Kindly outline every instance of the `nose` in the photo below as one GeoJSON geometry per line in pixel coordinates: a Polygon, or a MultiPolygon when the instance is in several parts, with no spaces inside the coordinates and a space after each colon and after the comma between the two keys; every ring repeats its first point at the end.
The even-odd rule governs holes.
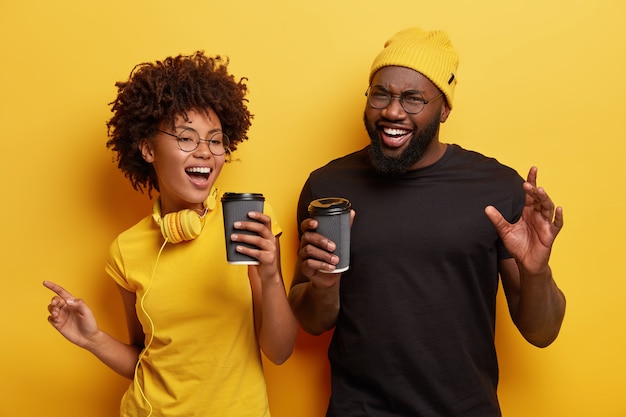
{"type": "Polygon", "coordinates": [[[194,156],[201,158],[207,159],[213,156],[213,155],[209,148],[209,141],[200,139],[200,140],[197,147],[194,151],[194,156]]]}
{"type": "Polygon", "coordinates": [[[401,96],[392,95],[389,104],[384,108],[381,111],[386,118],[393,120],[404,118],[407,114],[402,106],[401,101],[401,96]]]}

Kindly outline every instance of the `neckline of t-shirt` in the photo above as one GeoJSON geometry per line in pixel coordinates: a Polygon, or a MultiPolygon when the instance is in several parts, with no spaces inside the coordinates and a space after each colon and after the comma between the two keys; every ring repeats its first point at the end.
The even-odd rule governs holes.
{"type": "Polygon", "coordinates": [[[454,154],[459,150],[459,146],[455,144],[445,144],[447,145],[443,155],[440,158],[430,165],[407,171],[404,176],[424,175],[423,174],[439,169],[447,164],[454,154]]]}

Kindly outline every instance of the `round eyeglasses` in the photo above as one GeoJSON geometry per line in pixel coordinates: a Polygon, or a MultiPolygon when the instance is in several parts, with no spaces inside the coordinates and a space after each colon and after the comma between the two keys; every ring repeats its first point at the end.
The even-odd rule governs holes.
{"type": "Polygon", "coordinates": [[[421,112],[427,104],[432,102],[443,96],[443,93],[442,93],[430,100],[424,99],[421,93],[411,90],[402,92],[400,95],[395,95],[380,87],[372,87],[370,86],[366,92],[367,101],[370,106],[375,109],[383,109],[390,105],[393,98],[398,98],[401,106],[404,111],[409,114],[417,114],[421,112]]]}
{"type": "Polygon", "coordinates": [[[201,141],[207,142],[209,150],[214,156],[220,156],[225,154],[229,145],[229,138],[224,132],[217,132],[207,139],[202,139],[198,133],[198,132],[191,128],[185,128],[177,135],[158,129],[158,131],[165,134],[176,138],[179,149],[185,152],[192,152],[197,149],[201,141]]]}

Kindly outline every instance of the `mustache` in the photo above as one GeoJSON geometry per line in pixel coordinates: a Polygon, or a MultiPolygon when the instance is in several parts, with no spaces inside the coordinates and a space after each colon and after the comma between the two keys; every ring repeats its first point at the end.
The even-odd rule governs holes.
{"type": "Polygon", "coordinates": [[[391,176],[396,176],[404,174],[409,170],[423,157],[432,141],[438,136],[441,118],[439,113],[425,123],[422,129],[414,129],[412,136],[409,141],[407,146],[400,155],[396,156],[386,154],[384,150],[380,130],[380,122],[387,120],[383,118],[371,124],[364,111],[364,123],[371,142],[368,151],[370,162],[376,171],[381,174],[391,176]]]}

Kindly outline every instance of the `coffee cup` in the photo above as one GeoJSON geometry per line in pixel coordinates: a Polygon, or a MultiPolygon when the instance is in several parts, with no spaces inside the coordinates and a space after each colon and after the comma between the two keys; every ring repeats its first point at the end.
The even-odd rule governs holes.
{"type": "Polygon", "coordinates": [[[309,215],[319,223],[316,232],[326,237],[335,243],[336,249],[332,252],[339,257],[339,263],[334,271],[327,271],[321,270],[321,272],[340,273],[349,269],[350,259],[350,217],[351,203],[345,198],[330,197],[328,198],[322,198],[312,201],[308,207],[309,215]]]}
{"type": "Polygon", "coordinates": [[[227,263],[235,265],[258,265],[259,261],[255,258],[235,251],[237,246],[245,246],[251,248],[258,249],[255,246],[241,242],[235,242],[231,240],[231,235],[235,233],[239,234],[256,235],[256,233],[248,230],[234,229],[234,223],[238,221],[257,221],[248,217],[249,211],[263,212],[265,197],[259,193],[236,193],[228,192],[223,195],[222,199],[226,249],[227,263]]]}

